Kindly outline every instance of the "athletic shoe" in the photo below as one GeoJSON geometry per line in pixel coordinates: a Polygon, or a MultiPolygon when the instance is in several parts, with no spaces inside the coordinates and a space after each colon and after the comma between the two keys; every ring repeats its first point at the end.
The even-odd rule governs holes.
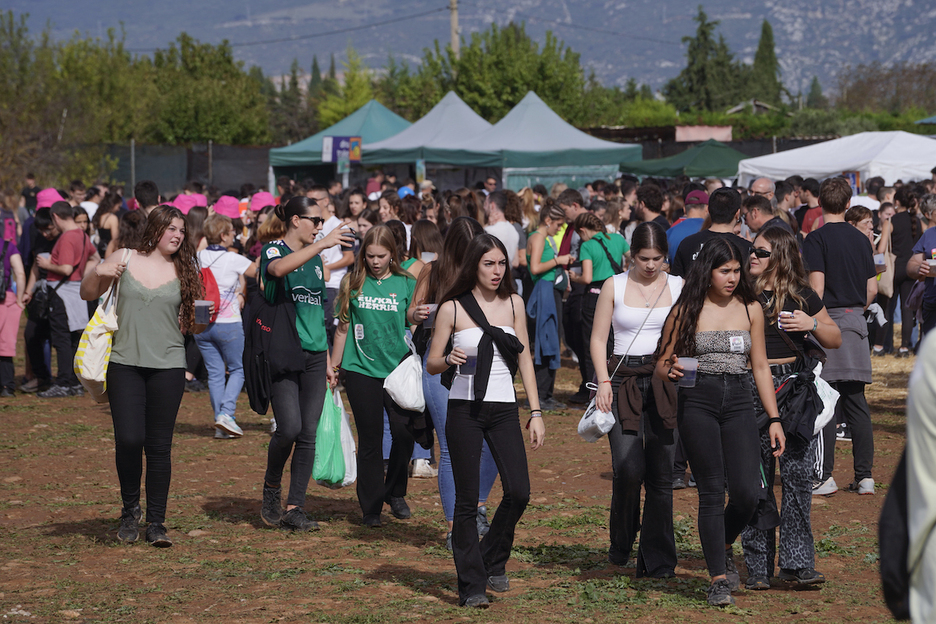
{"type": "Polygon", "coordinates": [[[471,596],[464,601],[461,606],[472,608],[486,609],[491,605],[485,594],[478,594],[480,595],[471,596]]]}
{"type": "Polygon", "coordinates": [[[243,436],[243,431],[237,424],[233,417],[225,414],[220,414],[216,417],[215,424],[215,428],[226,432],[234,437],[239,437],[243,436]]]}
{"type": "Polygon", "coordinates": [[[194,393],[206,391],[207,387],[203,383],[197,379],[193,379],[185,382],[185,391],[194,393]]]}
{"type": "Polygon", "coordinates": [[[220,429],[215,429],[214,439],[232,439],[236,437],[229,434],[227,432],[220,429]]]}
{"type": "Polygon", "coordinates": [[[836,494],[838,490],[837,485],[833,477],[830,477],[824,481],[819,480],[814,482],[812,493],[815,496],[830,496],[836,494]]]}
{"type": "Polygon", "coordinates": [[[137,541],[139,534],[139,524],[142,518],[142,513],[140,505],[136,504],[133,508],[123,508],[120,520],[120,526],[117,533],[117,537],[121,542],[131,543],[137,541]]]}
{"type": "Polygon", "coordinates": [[[683,477],[678,477],[673,480],[672,489],[677,490],[686,489],[687,485],[683,477]]]}
{"type": "Polygon", "coordinates": [[[280,525],[281,528],[296,531],[311,531],[318,530],[319,526],[317,522],[308,518],[304,510],[298,507],[294,507],[283,515],[280,525]]]}
{"type": "Polygon", "coordinates": [[[446,548],[449,552],[453,552],[453,547],[452,538],[453,534],[452,531],[448,531],[446,537],[446,548]]]}
{"type": "Polygon", "coordinates": [[[836,439],[842,441],[847,441],[852,442],[852,437],[849,428],[845,425],[837,425],[836,432],[836,439]]]}
{"type": "Polygon", "coordinates": [[[688,476],[687,485],[692,488],[696,488],[697,486],[696,480],[695,480],[694,476],[690,473],[688,476]]]}
{"type": "Polygon", "coordinates": [[[266,525],[275,527],[280,525],[283,517],[283,512],[281,502],[281,487],[274,488],[264,485],[263,490],[263,496],[261,508],[261,518],[266,525]]]}
{"type": "Polygon", "coordinates": [[[856,482],[852,482],[848,487],[848,491],[862,495],[874,495],[875,493],[874,483],[873,479],[869,477],[856,482]]]}
{"type": "Polygon", "coordinates": [[[15,397],[15,393],[13,389],[4,387],[0,392],[0,398],[8,398],[15,397]]]}
{"type": "Polygon", "coordinates": [[[909,350],[907,349],[899,349],[897,353],[895,353],[895,357],[898,358],[909,358],[911,354],[909,350]]]}
{"type": "Polygon", "coordinates": [[[41,398],[60,398],[74,396],[74,394],[71,387],[58,385],[56,384],[43,391],[37,393],[37,396],[41,398]]]}
{"type": "Polygon", "coordinates": [[[403,497],[396,497],[390,496],[387,501],[390,506],[392,515],[398,519],[409,519],[411,516],[411,511],[403,497]]]}
{"type": "Polygon", "coordinates": [[[709,605],[716,606],[723,606],[734,605],[735,601],[731,593],[730,584],[727,579],[721,579],[713,582],[707,592],[707,601],[709,605]]]}
{"type": "Polygon", "coordinates": [[[556,411],[566,409],[567,406],[565,404],[558,401],[553,398],[549,398],[541,402],[541,411],[556,411]]]}
{"type": "Polygon", "coordinates": [[[365,515],[362,522],[365,527],[372,528],[378,528],[382,527],[382,523],[381,518],[379,514],[365,515]]]}
{"type": "Polygon", "coordinates": [[[411,462],[411,477],[417,479],[427,479],[436,478],[438,475],[438,470],[431,466],[428,459],[416,459],[411,462]]]}
{"type": "Polygon", "coordinates": [[[490,525],[487,518],[487,510],[485,505],[479,505],[477,512],[477,516],[476,520],[478,533],[479,537],[482,537],[488,533],[490,529],[490,525]]]}
{"type": "Polygon", "coordinates": [[[871,353],[872,357],[884,357],[887,355],[883,348],[879,349],[877,348],[873,348],[871,353]]]}
{"type": "Polygon", "coordinates": [[[569,397],[568,402],[572,404],[581,405],[585,405],[589,403],[590,399],[590,392],[586,391],[579,391],[569,397]]]}
{"type": "Polygon", "coordinates": [[[487,577],[487,586],[493,591],[500,593],[508,592],[510,589],[508,576],[504,575],[493,575],[487,577]]]}
{"type": "Polygon", "coordinates": [[[37,378],[33,379],[25,382],[20,385],[20,391],[26,393],[34,393],[38,391],[42,390],[41,385],[48,385],[48,381],[42,382],[37,378]]]}
{"type": "Polygon", "coordinates": [[[823,574],[811,568],[805,568],[796,570],[781,569],[778,577],[785,582],[791,582],[805,585],[816,584],[820,584],[825,582],[825,578],[823,574]]]}
{"type": "Polygon", "coordinates": [[[766,576],[749,576],[746,581],[745,586],[747,590],[759,591],[768,590],[770,589],[770,579],[766,576]]]}
{"type": "Polygon", "coordinates": [[[168,536],[164,525],[160,523],[151,523],[147,526],[146,533],[146,541],[155,547],[164,548],[172,546],[172,541],[168,536]]]}
{"type": "Polygon", "coordinates": [[[740,587],[740,576],[735,564],[733,557],[733,549],[730,547],[725,550],[726,562],[726,577],[729,583],[729,591],[737,591],[740,587]]]}
{"type": "Polygon", "coordinates": [[[85,392],[84,387],[79,384],[69,388],[71,396],[80,396],[78,397],[84,396],[85,392]]]}

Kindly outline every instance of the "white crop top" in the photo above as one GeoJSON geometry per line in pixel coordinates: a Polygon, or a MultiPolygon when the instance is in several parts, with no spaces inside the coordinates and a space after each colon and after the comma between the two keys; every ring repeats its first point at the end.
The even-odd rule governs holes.
{"type": "MultiPolygon", "coordinates": [[[[515,403],[517,399],[510,372],[495,343],[494,354],[488,383],[484,398],[484,402],[494,402],[515,403]]],[[[474,400],[474,375],[467,376],[456,373],[453,379],[449,395],[450,399],[474,400]]],[[[476,350],[484,332],[479,326],[455,332],[453,336],[453,346],[466,351],[466,347],[476,350]]],[[[516,335],[514,329],[508,326],[500,326],[507,334],[516,335]]]]}
{"type": "Polygon", "coordinates": [[[656,350],[665,322],[673,303],[677,300],[683,286],[683,278],[668,274],[667,281],[672,301],[670,305],[652,308],[626,306],[623,301],[630,271],[613,276],[614,302],[612,321],[614,335],[614,353],[618,355],[641,356],[653,354],[656,350]],[[637,329],[643,326],[638,336],[637,329]]]}

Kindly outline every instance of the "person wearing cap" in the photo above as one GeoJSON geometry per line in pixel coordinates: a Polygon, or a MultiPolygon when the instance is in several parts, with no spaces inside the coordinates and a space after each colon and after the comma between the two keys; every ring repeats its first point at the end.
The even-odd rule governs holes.
{"type": "Polygon", "coordinates": [[[208,390],[214,418],[215,439],[240,438],[244,432],[237,424],[235,418],[236,403],[244,382],[243,360],[244,334],[241,312],[246,302],[245,277],[254,278],[258,267],[247,258],[228,249],[233,245],[235,233],[231,214],[239,215],[237,198],[222,195],[214,206],[215,214],[208,217],[202,227],[209,246],[197,254],[200,269],[209,269],[217,283],[220,296],[220,305],[216,319],[202,333],[195,335],[195,341],[202,355],[208,374],[208,390]]]}
{"type": "Polygon", "coordinates": [[[708,214],[708,208],[709,196],[705,191],[693,190],[686,196],[685,204],[686,216],[671,227],[666,233],[669,249],[669,265],[673,264],[676,251],[683,240],[687,237],[700,231],[708,214]]]}
{"type": "Polygon", "coordinates": [[[436,188],[431,180],[426,179],[421,182],[419,186],[420,190],[420,199],[427,196],[431,197],[436,188]]]}

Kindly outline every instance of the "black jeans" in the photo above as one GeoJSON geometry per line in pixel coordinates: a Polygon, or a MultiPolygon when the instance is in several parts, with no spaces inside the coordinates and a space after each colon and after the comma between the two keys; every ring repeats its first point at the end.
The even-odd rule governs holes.
{"type": "Polygon", "coordinates": [[[469,401],[450,399],[448,403],[446,436],[449,441],[458,440],[457,444],[449,444],[456,496],[452,537],[454,559],[457,573],[460,603],[464,603],[468,597],[485,594],[487,576],[505,575],[505,566],[511,552],[516,526],[529,501],[530,495],[529,475],[517,404],[469,401]],[[479,474],[483,440],[487,441],[501,477],[503,497],[491,522],[490,530],[479,543],[476,519],[479,496],[479,474]]]}
{"type": "Polygon", "coordinates": [[[326,387],[327,352],[314,353],[305,351],[305,370],[301,373],[292,373],[274,380],[272,384],[271,403],[277,427],[269,443],[265,483],[272,486],[280,486],[284,467],[292,452],[290,483],[287,504],[303,508],[307,489],[313,468],[317,427],[322,413],[326,387]]]}
{"type": "Polygon", "coordinates": [[[757,507],[760,490],[760,442],[753,409],[752,382],[749,375],[711,374],[698,373],[695,388],[680,388],[678,416],[679,432],[698,487],[699,504],[698,519],[700,539],[710,575],[714,577],[725,573],[725,545],[733,543],[750,520],[757,507]],[[729,488],[729,501],[725,507],[725,484],[726,474],[729,488]]]}
{"type": "Polygon", "coordinates": [[[107,371],[107,386],[115,436],[116,464],[124,509],[139,504],[144,452],[146,456],[146,521],[152,523],[164,523],[171,475],[171,450],[174,426],[184,390],[184,368],[156,369],[131,366],[110,362],[107,371]]]}
{"type": "Polygon", "coordinates": [[[379,515],[384,502],[390,497],[405,497],[407,492],[408,467],[415,443],[413,436],[399,420],[399,409],[383,389],[384,379],[371,377],[352,371],[345,371],[345,384],[358,435],[357,466],[358,471],[357,494],[364,517],[379,515]],[[387,471],[385,477],[382,447],[384,409],[389,415],[392,442],[387,471]]]}
{"type": "MultiPolygon", "coordinates": [[[[590,351],[590,343],[596,307],[602,284],[601,282],[594,282],[587,288],[582,301],[581,326],[581,334],[584,345],[583,354],[579,356],[583,367],[584,382],[591,382],[595,377],[595,370],[590,351]]],[[[613,351],[613,343],[614,335],[613,330],[609,325],[608,330],[608,344],[610,349],[606,352],[610,355],[613,351]]]]}
{"type": "Polygon", "coordinates": [[[841,394],[836,407],[836,417],[830,420],[822,432],[822,451],[823,457],[821,475],[821,480],[825,481],[832,476],[835,458],[834,454],[836,439],[836,425],[839,415],[843,416],[852,437],[852,444],[854,475],[856,482],[872,476],[874,448],[873,431],[870,415],[870,410],[865,397],[865,383],[857,381],[838,381],[829,384],[841,394]]]}
{"type": "MultiPolygon", "coordinates": [[[[907,306],[907,302],[915,280],[905,276],[900,281],[895,277],[894,286],[894,294],[889,300],[888,305],[885,311],[888,324],[884,329],[887,343],[897,343],[893,338],[893,322],[899,300],[902,321],[901,325],[900,348],[908,349],[912,348],[912,332],[915,325],[915,312],[907,306]]],[[[887,350],[887,344],[884,349],[887,350]]]]}
{"type": "Polygon", "coordinates": [[[921,328],[921,337],[927,333],[935,327],[936,327],[936,304],[932,304],[924,302],[922,306],[922,312],[923,320],[921,328]]]}
{"type": "Polygon", "coordinates": [[[78,330],[73,332],[68,329],[69,324],[65,305],[59,295],[49,289],[49,299],[52,307],[50,312],[49,321],[51,346],[55,349],[57,358],[57,375],[54,381],[56,385],[71,387],[80,385],[74,371],[74,360],[82,331],[78,330]]]}
{"type": "Polygon", "coordinates": [[[578,367],[582,379],[579,388],[579,392],[587,392],[586,382],[591,381],[590,377],[586,379],[585,361],[589,347],[590,334],[588,339],[583,339],[581,328],[583,321],[583,301],[586,290],[584,285],[572,282],[571,289],[563,307],[562,320],[565,342],[578,359],[578,367]]]}
{"type": "MultiPolygon", "coordinates": [[[[550,369],[547,363],[542,365],[534,365],[538,396],[541,403],[547,399],[553,397],[556,373],[556,369],[550,369]]],[[[563,307],[562,302],[561,293],[553,288],[554,301],[557,313],[557,330],[562,327],[562,311],[563,307]]],[[[539,338],[535,335],[535,321],[529,318],[527,319],[529,331],[532,337],[531,344],[539,338]]]]}
{"type": "Polygon", "coordinates": [[[610,517],[610,541],[609,557],[615,564],[624,565],[629,557],[638,531],[640,535],[637,557],[637,576],[674,576],[677,559],[673,527],[673,499],[672,488],[675,445],[674,436],[675,430],[665,428],[657,410],[651,383],[651,375],[636,377],[643,400],[640,430],[636,432],[624,432],[618,419],[617,393],[623,379],[617,375],[612,381],[614,425],[608,436],[612,456],[613,484],[610,517]],[[640,518],[641,485],[645,491],[643,524],[640,518]]]}
{"type": "Polygon", "coordinates": [[[51,373],[46,363],[44,348],[45,342],[51,339],[49,320],[40,321],[30,316],[27,321],[24,333],[25,350],[28,355],[31,368],[35,377],[41,382],[45,382],[51,380],[51,373]]]}

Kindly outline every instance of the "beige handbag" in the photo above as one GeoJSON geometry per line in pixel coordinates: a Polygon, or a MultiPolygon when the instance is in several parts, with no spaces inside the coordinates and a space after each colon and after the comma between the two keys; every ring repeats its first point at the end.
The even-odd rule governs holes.
{"type": "Polygon", "coordinates": [[[883,296],[890,297],[894,295],[895,262],[896,256],[891,251],[891,234],[887,240],[886,247],[884,252],[885,262],[885,270],[878,277],[878,293],[883,296]]]}

